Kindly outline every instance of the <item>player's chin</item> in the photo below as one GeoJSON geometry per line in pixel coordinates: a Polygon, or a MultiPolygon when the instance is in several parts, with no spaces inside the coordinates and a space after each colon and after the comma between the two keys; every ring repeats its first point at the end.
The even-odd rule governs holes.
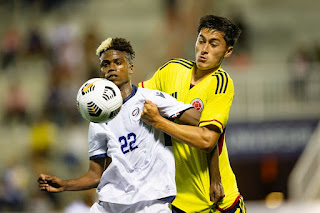
{"type": "Polygon", "coordinates": [[[105,78],[110,81],[116,85],[117,85],[117,79],[115,78],[105,78]]]}
{"type": "Polygon", "coordinates": [[[206,70],[210,67],[208,66],[204,63],[198,63],[197,66],[198,69],[201,70],[206,70]]]}
{"type": "Polygon", "coordinates": [[[115,85],[119,87],[119,86],[121,83],[121,82],[115,79],[111,80],[108,81],[110,81],[115,84],[115,85]]]}

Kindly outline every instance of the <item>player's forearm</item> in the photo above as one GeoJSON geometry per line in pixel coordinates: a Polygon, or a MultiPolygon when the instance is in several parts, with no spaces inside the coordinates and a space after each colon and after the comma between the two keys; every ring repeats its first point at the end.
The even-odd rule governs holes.
{"type": "MultiPolygon", "coordinates": [[[[98,159],[90,160],[89,168],[88,170],[82,177],[65,181],[65,191],[74,191],[85,190],[97,187],[100,181],[102,174],[105,169],[106,164],[106,159],[104,158],[96,158],[98,159]]],[[[111,159],[107,157],[108,165],[111,161],[111,159]]]]}
{"type": "Polygon", "coordinates": [[[219,166],[219,152],[218,143],[213,150],[209,153],[207,154],[208,162],[209,166],[210,176],[211,181],[221,181],[220,171],[219,166]]]}
{"type": "Polygon", "coordinates": [[[94,174],[90,174],[90,172],[87,172],[85,175],[79,178],[75,179],[66,180],[65,182],[64,191],[75,191],[86,190],[94,188],[96,188],[99,183],[100,179],[100,177],[94,174]]]}
{"type": "Polygon", "coordinates": [[[212,202],[217,203],[225,196],[223,187],[221,182],[221,178],[219,166],[219,149],[217,144],[215,148],[212,152],[211,152],[207,154],[209,168],[210,178],[210,199],[212,202]]]}
{"type": "Polygon", "coordinates": [[[210,130],[208,128],[204,127],[193,126],[176,124],[176,123],[166,120],[168,119],[163,118],[154,123],[155,128],[156,128],[181,141],[193,147],[206,152],[210,152],[215,146],[220,134],[210,130]]]}

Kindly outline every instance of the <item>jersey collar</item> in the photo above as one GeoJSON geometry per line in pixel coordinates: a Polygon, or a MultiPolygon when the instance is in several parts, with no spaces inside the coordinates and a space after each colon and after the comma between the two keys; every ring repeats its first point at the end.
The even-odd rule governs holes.
{"type": "Polygon", "coordinates": [[[137,87],[134,85],[132,85],[132,91],[130,95],[126,97],[123,101],[123,104],[129,100],[129,99],[135,95],[137,91],[137,87]]]}

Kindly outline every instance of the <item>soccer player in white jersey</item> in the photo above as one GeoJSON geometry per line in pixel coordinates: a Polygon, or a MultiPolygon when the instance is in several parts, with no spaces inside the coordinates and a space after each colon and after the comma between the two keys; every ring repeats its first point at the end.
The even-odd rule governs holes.
{"type": "Polygon", "coordinates": [[[100,200],[91,207],[90,212],[94,213],[117,212],[171,212],[169,205],[176,195],[174,158],[170,149],[165,146],[164,134],[152,126],[145,123],[140,119],[144,109],[144,102],[156,103],[162,116],[173,119],[177,119],[181,122],[197,126],[200,115],[191,105],[179,102],[171,96],[160,91],[138,88],[131,84],[131,75],[133,71],[132,61],[135,54],[129,42],[122,38],[108,38],[96,49],[99,57],[102,77],[111,81],[119,87],[124,101],[119,114],[113,119],[106,123],[90,123],[88,137],[90,162],[88,171],[82,176],[78,178],[66,180],[46,174],[40,174],[38,181],[40,190],[51,192],[74,191],[96,188],[100,200]]]}

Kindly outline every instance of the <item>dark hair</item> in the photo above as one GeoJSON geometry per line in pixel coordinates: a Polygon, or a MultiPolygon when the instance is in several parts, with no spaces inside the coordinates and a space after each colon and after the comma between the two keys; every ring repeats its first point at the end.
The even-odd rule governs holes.
{"type": "MultiPolygon", "coordinates": [[[[132,64],[132,62],[135,57],[135,53],[129,41],[124,38],[113,38],[110,47],[105,50],[105,51],[113,49],[114,50],[123,51],[127,53],[127,58],[130,64],[132,64]]],[[[100,54],[101,55],[102,51],[100,54]]]]}
{"type": "Polygon", "coordinates": [[[239,37],[241,32],[240,28],[238,27],[229,20],[227,18],[213,15],[206,15],[201,18],[200,21],[198,28],[198,34],[204,28],[220,31],[224,33],[223,37],[226,42],[227,46],[234,46],[234,45],[239,37]]]}

